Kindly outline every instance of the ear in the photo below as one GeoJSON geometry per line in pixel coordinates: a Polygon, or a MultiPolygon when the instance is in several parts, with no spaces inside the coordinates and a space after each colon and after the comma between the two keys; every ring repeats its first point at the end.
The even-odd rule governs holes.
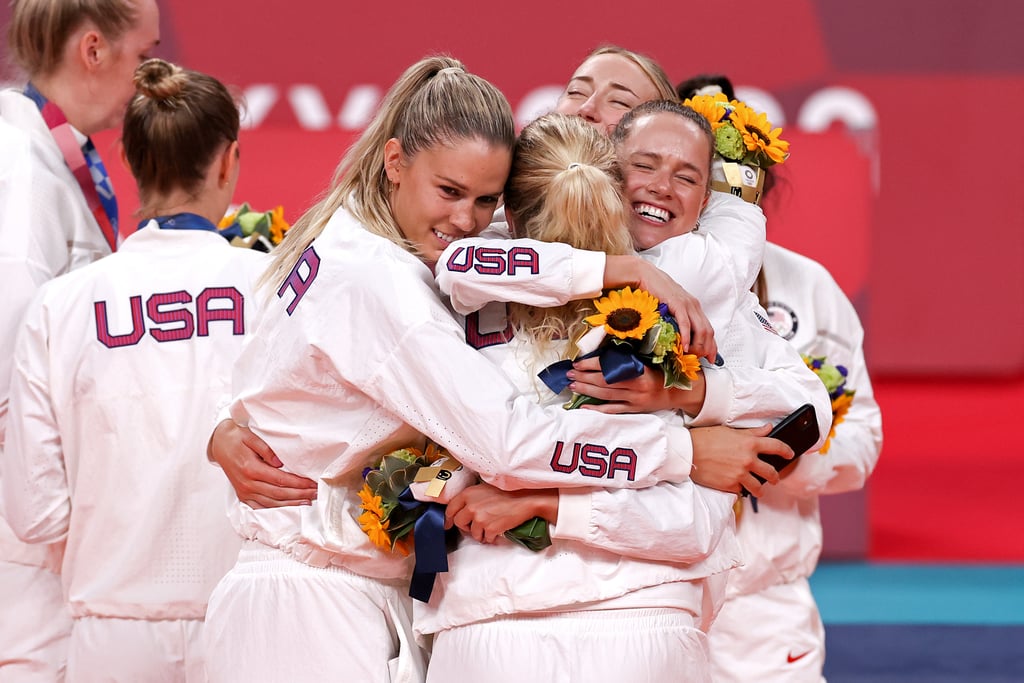
{"type": "Polygon", "coordinates": [[[711,195],[712,191],[709,185],[702,203],[701,206],[701,213],[706,208],[709,202],[711,195]]]}
{"type": "Polygon", "coordinates": [[[401,176],[403,153],[400,141],[396,138],[391,138],[385,143],[384,150],[384,169],[389,181],[393,184],[399,184],[401,176]]]}
{"type": "Polygon", "coordinates": [[[78,42],[78,48],[77,52],[83,66],[86,71],[94,71],[99,68],[105,59],[109,50],[109,44],[105,37],[97,30],[93,28],[84,32],[78,42]]]}
{"type": "Polygon", "coordinates": [[[226,187],[232,180],[238,171],[239,165],[239,144],[237,140],[226,146],[220,157],[220,165],[218,175],[218,186],[222,188],[226,187]]]}

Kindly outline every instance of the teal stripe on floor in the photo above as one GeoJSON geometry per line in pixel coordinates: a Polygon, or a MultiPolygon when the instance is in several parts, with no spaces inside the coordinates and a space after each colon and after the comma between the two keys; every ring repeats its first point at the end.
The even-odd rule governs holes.
{"type": "Polygon", "coordinates": [[[918,565],[821,563],[811,579],[811,586],[826,624],[903,624],[1024,625],[1024,566],[954,565],[918,565]]]}

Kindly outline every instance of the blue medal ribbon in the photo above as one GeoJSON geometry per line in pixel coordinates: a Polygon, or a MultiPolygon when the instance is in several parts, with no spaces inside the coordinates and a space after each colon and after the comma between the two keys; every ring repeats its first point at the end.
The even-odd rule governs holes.
{"type": "Polygon", "coordinates": [[[56,104],[47,100],[32,83],[28,83],[22,93],[37,106],[57,145],[61,152],[67,166],[77,181],[85,199],[112,252],[117,250],[118,243],[118,206],[112,183],[99,154],[90,138],[86,137],[85,143],[81,144],[66,117],[56,104]]]}
{"type": "MultiPolygon", "coordinates": [[[[204,217],[190,213],[181,213],[172,215],[155,217],[151,220],[155,220],[161,229],[188,230],[200,230],[218,232],[218,228],[214,224],[204,217]]],[[[141,229],[150,221],[148,219],[139,223],[138,228],[141,229]]]]}
{"type": "Polygon", "coordinates": [[[437,503],[425,503],[414,498],[410,489],[406,488],[399,496],[399,503],[406,511],[423,505],[425,511],[416,521],[414,527],[415,564],[409,592],[411,597],[422,602],[429,602],[437,572],[448,572],[447,551],[444,524],[445,506],[437,503]]]}

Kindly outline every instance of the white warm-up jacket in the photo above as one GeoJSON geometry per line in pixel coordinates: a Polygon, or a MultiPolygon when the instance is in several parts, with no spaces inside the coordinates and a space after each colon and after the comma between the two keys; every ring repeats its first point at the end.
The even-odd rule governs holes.
{"type": "MultiPolygon", "coordinates": [[[[0,90],[0,269],[4,283],[4,306],[0,307],[0,405],[0,452],[5,449],[5,431],[8,420],[9,388],[15,341],[25,309],[40,286],[50,279],[96,260],[110,253],[110,249],[36,104],[18,90],[0,90]]],[[[60,559],[60,549],[20,542],[0,514],[0,560],[56,569],[60,559]]]]}
{"type": "Polygon", "coordinates": [[[45,543],[67,540],[61,574],[72,615],[152,619],[202,619],[210,591],[235,560],[240,542],[223,514],[229,490],[222,473],[207,462],[204,448],[218,409],[228,397],[232,365],[254,315],[254,282],[267,263],[264,254],[232,247],[216,232],[162,229],[152,222],[128,238],[114,255],[45,284],[30,307],[17,345],[3,485],[5,512],[13,530],[26,542],[45,543]]]}
{"type": "Polygon", "coordinates": [[[826,356],[830,363],[848,368],[847,388],[857,391],[843,422],[837,425],[827,453],[808,452],[777,486],[769,487],[758,501],[758,513],[754,514],[747,502],[740,521],[739,532],[746,565],[730,574],[729,595],[749,594],[774,585],[809,577],[816,567],[822,546],[822,530],[819,514],[818,495],[861,489],[877,463],[882,443],[881,414],[873,393],[863,353],[863,329],[853,306],[823,265],[771,243],[767,245],[764,267],[769,301],[767,309],[774,325],[803,355],[826,356]]]}

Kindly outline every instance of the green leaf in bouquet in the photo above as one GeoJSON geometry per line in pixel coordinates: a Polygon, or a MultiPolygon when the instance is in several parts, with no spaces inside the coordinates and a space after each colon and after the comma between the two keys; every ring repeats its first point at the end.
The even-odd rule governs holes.
{"type": "Polygon", "coordinates": [[[685,374],[678,372],[673,358],[670,362],[663,363],[662,368],[664,376],[664,387],[669,388],[676,388],[684,390],[692,390],[692,382],[685,374]]]}
{"type": "Polygon", "coordinates": [[[548,525],[547,521],[539,517],[534,517],[520,525],[505,532],[504,537],[536,553],[551,545],[548,525]]]}
{"type": "Polygon", "coordinates": [[[392,466],[386,469],[382,466],[381,472],[386,476],[387,486],[393,495],[397,496],[409,486],[414,480],[417,473],[422,466],[420,463],[411,464],[397,458],[386,457],[385,460],[392,461],[392,466]],[[400,467],[394,465],[394,461],[401,463],[400,467]]]}

